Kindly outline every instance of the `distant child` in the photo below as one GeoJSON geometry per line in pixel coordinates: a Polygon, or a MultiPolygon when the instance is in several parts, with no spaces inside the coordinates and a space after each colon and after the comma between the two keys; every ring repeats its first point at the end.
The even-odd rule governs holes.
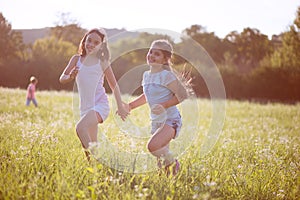
{"type": "Polygon", "coordinates": [[[116,80],[110,64],[110,53],[107,44],[106,34],[104,29],[92,29],[84,35],[80,43],[78,53],[71,58],[68,64],[65,68],[59,79],[62,84],[73,81],[75,79],[77,85],[80,101],[80,119],[76,125],[76,131],[83,147],[88,160],[90,160],[90,154],[88,150],[90,142],[97,142],[98,124],[104,122],[108,117],[110,110],[108,98],[105,89],[103,85],[105,77],[114,95],[118,109],[118,114],[123,120],[127,117],[128,113],[123,106],[119,87],[116,80]]]}
{"type": "Polygon", "coordinates": [[[187,98],[187,91],[177,76],[175,72],[171,67],[171,59],[173,52],[173,46],[166,40],[154,40],[152,43],[146,57],[147,63],[150,67],[149,71],[144,72],[142,81],[143,93],[133,101],[126,105],[128,110],[130,111],[148,102],[151,112],[150,116],[151,122],[151,132],[152,136],[148,142],[147,147],[151,154],[158,158],[158,165],[161,169],[164,165],[167,175],[171,174],[176,175],[180,168],[180,164],[169,149],[169,145],[170,141],[178,136],[182,125],[182,121],[180,113],[176,106],[178,104],[187,98]]]}
{"type": "Polygon", "coordinates": [[[30,78],[30,82],[27,88],[27,95],[26,106],[29,106],[31,101],[32,101],[36,108],[37,106],[38,108],[38,105],[35,97],[36,85],[38,83],[38,79],[37,81],[36,77],[32,76],[30,78]]]}

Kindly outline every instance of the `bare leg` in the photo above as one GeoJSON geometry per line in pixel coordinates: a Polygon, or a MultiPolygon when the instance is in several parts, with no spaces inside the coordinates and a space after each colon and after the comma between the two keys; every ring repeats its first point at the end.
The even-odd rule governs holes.
{"type": "Polygon", "coordinates": [[[161,157],[165,160],[165,164],[168,165],[169,165],[175,161],[175,160],[172,154],[169,149],[169,145],[170,141],[174,138],[175,132],[174,128],[173,128],[168,125],[164,125],[163,127],[156,132],[154,134],[151,138],[148,143],[148,149],[151,153],[153,155],[157,157],[161,157]]]}
{"type": "Polygon", "coordinates": [[[87,151],[90,142],[96,142],[97,140],[97,135],[98,125],[99,121],[97,117],[97,113],[94,111],[90,111],[84,116],[83,116],[77,124],[76,127],[76,131],[79,138],[81,142],[88,160],[90,159],[90,156],[88,151],[87,151]]]}

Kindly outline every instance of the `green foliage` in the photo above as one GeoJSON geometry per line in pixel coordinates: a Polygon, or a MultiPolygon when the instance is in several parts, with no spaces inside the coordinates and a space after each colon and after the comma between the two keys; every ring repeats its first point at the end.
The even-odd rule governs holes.
{"type": "Polygon", "coordinates": [[[300,28],[300,6],[299,6],[296,13],[296,19],[295,17],[294,23],[299,30],[300,28]]]}
{"type": "MultiPolygon", "coordinates": [[[[203,27],[199,25],[192,25],[191,27],[184,30],[183,32],[183,36],[188,36],[190,37],[201,45],[208,53],[211,57],[216,63],[220,63],[224,62],[224,54],[226,50],[222,40],[216,36],[213,32],[207,32],[204,27],[203,27]]],[[[184,44],[186,38],[182,37],[183,41],[182,43],[184,44]]],[[[195,54],[197,52],[191,52],[191,54],[195,54]]]]}
{"type": "MultiPolygon", "coordinates": [[[[65,92],[37,92],[36,96],[39,102],[40,108],[24,107],[26,90],[0,88],[0,194],[0,199],[131,199],[260,199],[300,199],[299,181],[300,177],[299,167],[300,163],[300,128],[298,124],[300,120],[300,105],[268,104],[264,105],[246,102],[226,101],[226,117],[224,127],[215,147],[206,155],[201,155],[200,148],[202,141],[201,135],[205,135],[210,125],[211,100],[198,99],[201,117],[198,124],[194,124],[186,120],[181,135],[186,135],[188,131],[197,130],[199,135],[194,141],[187,140],[187,145],[192,145],[180,158],[181,170],[175,178],[168,178],[155,172],[139,174],[133,174],[118,172],[94,160],[90,163],[87,162],[74,129],[75,123],[72,111],[72,94],[65,92]]],[[[108,127],[110,135],[114,136],[112,142],[123,143],[125,148],[131,148],[123,135],[116,126],[112,114],[101,127],[108,127]]],[[[144,107],[138,112],[133,113],[140,124],[149,124],[149,119],[145,117],[144,107]]]]}
{"type": "Polygon", "coordinates": [[[276,68],[268,66],[269,67],[259,67],[254,70],[248,74],[243,74],[239,73],[235,70],[230,68],[222,68],[220,69],[225,87],[226,93],[227,98],[234,99],[245,99],[264,102],[269,101],[277,101],[281,102],[292,103],[296,102],[300,100],[300,90],[299,86],[300,78],[300,70],[297,68],[290,68],[286,67],[276,68]]]}
{"type": "Polygon", "coordinates": [[[37,41],[33,44],[32,51],[33,56],[34,60],[33,61],[44,66],[48,65],[54,69],[57,69],[57,64],[69,62],[68,61],[76,52],[77,47],[72,44],[72,43],[61,40],[56,39],[58,38],[52,37],[49,38],[42,39],[36,40],[37,41]]]}
{"type": "Polygon", "coordinates": [[[5,18],[1,12],[0,14],[0,62],[0,66],[7,62],[11,59],[18,59],[18,54],[16,53],[20,50],[24,50],[21,48],[24,46],[23,44],[21,32],[13,31],[12,32],[11,25],[5,18]]]}
{"type": "Polygon", "coordinates": [[[280,67],[299,68],[300,66],[300,58],[299,60],[300,54],[300,32],[296,30],[295,26],[291,26],[289,32],[286,32],[283,36],[283,42],[282,47],[275,51],[271,58],[271,65],[274,67],[280,67]]]}
{"type": "Polygon", "coordinates": [[[259,62],[266,56],[267,56],[271,53],[273,49],[269,40],[267,36],[263,34],[262,35],[258,29],[245,28],[241,34],[239,34],[236,32],[232,32],[225,37],[225,41],[226,41],[230,48],[228,52],[230,57],[233,59],[233,63],[238,67],[240,71],[248,72],[255,68],[259,66],[259,62]]]}
{"type": "Polygon", "coordinates": [[[87,30],[83,29],[76,24],[69,24],[61,26],[59,25],[58,25],[52,28],[51,29],[51,36],[52,36],[60,40],[66,41],[71,43],[75,46],[78,47],[80,42],[86,31],[87,30]]]}
{"type": "Polygon", "coordinates": [[[63,70],[67,64],[69,60],[76,52],[77,47],[71,43],[66,41],[60,40],[54,37],[49,37],[51,38],[40,39],[36,41],[33,45],[32,50],[33,60],[32,58],[31,64],[38,67],[35,73],[39,75],[37,77],[43,81],[40,82],[40,86],[47,89],[57,87],[58,85],[58,79],[63,70]],[[55,79],[55,82],[51,81],[55,79]]]}
{"type": "Polygon", "coordinates": [[[300,7],[298,7],[298,8],[294,22],[289,28],[290,30],[287,32],[283,34],[283,36],[282,47],[275,51],[273,55],[272,55],[270,59],[271,61],[271,65],[274,67],[281,67],[296,68],[300,68],[300,19],[300,7]]]}
{"type": "Polygon", "coordinates": [[[172,40],[169,36],[160,34],[151,34],[143,32],[144,33],[138,33],[138,35],[136,36],[130,37],[130,36],[123,38],[120,39],[111,43],[109,43],[109,47],[111,51],[111,56],[112,60],[116,62],[116,64],[120,63],[124,63],[124,67],[128,67],[126,69],[122,68],[125,72],[134,67],[146,63],[146,55],[151,44],[154,40],[161,39],[167,39],[171,42],[173,41],[172,40]]]}
{"type": "Polygon", "coordinates": [[[4,58],[8,59],[7,58],[7,56],[13,53],[13,47],[11,44],[10,34],[11,28],[11,24],[9,24],[2,14],[1,12],[0,15],[0,44],[1,48],[0,55],[0,60],[2,63],[4,58]],[[6,48],[3,48],[4,47],[6,48]]]}
{"type": "MultiPolygon", "coordinates": [[[[200,25],[194,25],[184,30],[182,40],[176,43],[167,35],[133,32],[129,32],[126,38],[113,37],[109,45],[112,55],[112,66],[117,79],[136,67],[140,67],[139,73],[143,72],[146,62],[146,54],[150,45],[153,40],[164,38],[172,42],[176,52],[183,52],[191,58],[196,58],[200,63],[194,64],[193,69],[202,67],[210,56],[221,71],[228,98],[237,99],[256,99],[288,101],[299,101],[299,95],[300,40],[299,29],[300,7],[298,7],[296,18],[288,31],[270,40],[256,28],[246,28],[240,33],[234,30],[223,39],[218,38],[213,32],[207,32],[205,28],[200,25]],[[189,46],[191,38],[204,47],[202,52],[195,51],[189,46]],[[186,35],[192,37],[187,39],[186,35]]],[[[62,23],[58,23],[56,27],[51,28],[51,37],[38,40],[28,46],[23,44],[21,34],[12,30],[10,25],[1,13],[0,18],[0,47],[6,47],[0,49],[0,71],[1,75],[0,86],[25,88],[29,77],[33,74],[39,78],[38,89],[72,90],[72,84],[61,86],[57,80],[71,56],[76,53],[78,45],[85,31],[76,23],[68,18],[68,14],[62,14],[62,23]]],[[[197,95],[203,97],[209,97],[209,93],[202,76],[195,72],[193,85],[197,95]]],[[[174,66],[179,68],[189,62],[188,58],[183,58],[176,54],[173,60],[174,66]]],[[[142,88],[138,88],[136,93],[140,92],[142,88]]],[[[106,90],[110,90],[105,83],[106,90]]]]}

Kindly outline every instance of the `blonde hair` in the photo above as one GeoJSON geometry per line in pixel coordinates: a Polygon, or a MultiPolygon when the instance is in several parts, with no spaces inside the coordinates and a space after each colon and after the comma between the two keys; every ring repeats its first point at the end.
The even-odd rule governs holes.
{"type": "Polygon", "coordinates": [[[186,65],[184,65],[184,70],[180,73],[173,68],[172,67],[172,62],[171,62],[173,54],[173,47],[171,43],[168,40],[164,39],[157,39],[159,40],[154,40],[151,45],[151,48],[157,49],[162,51],[163,54],[168,61],[168,63],[165,63],[163,66],[164,69],[172,72],[175,74],[178,80],[186,91],[188,96],[194,96],[194,91],[191,83],[193,79],[191,76],[191,70],[187,71],[185,71],[186,65]]]}
{"type": "Polygon", "coordinates": [[[151,47],[152,48],[159,49],[168,60],[168,63],[165,63],[163,66],[163,68],[169,71],[173,71],[173,69],[171,67],[172,63],[171,60],[173,53],[173,47],[171,43],[168,40],[164,39],[160,39],[152,42],[151,47]]]}
{"type": "Polygon", "coordinates": [[[37,77],[31,76],[29,80],[32,84],[33,83],[38,80],[35,78],[37,77]]]}

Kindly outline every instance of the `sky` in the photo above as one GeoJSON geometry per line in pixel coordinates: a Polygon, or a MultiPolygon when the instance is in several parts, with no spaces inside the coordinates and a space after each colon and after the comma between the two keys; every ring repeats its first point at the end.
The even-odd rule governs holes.
{"type": "Polygon", "coordinates": [[[131,31],[139,29],[163,29],[172,31],[179,33],[195,24],[205,27],[208,32],[214,32],[218,37],[223,38],[232,31],[242,32],[244,28],[250,27],[258,29],[261,33],[269,36],[269,38],[274,34],[279,34],[288,30],[288,28],[293,22],[296,17],[296,13],[297,9],[300,5],[300,0],[185,0],[181,1],[169,0],[105,0],[50,0],[46,1],[40,0],[0,0],[0,10],[7,21],[11,24],[13,29],[31,29],[49,27],[57,25],[61,18],[61,13],[67,13],[68,19],[73,20],[83,28],[88,29],[98,27],[124,29],[131,31]]]}

